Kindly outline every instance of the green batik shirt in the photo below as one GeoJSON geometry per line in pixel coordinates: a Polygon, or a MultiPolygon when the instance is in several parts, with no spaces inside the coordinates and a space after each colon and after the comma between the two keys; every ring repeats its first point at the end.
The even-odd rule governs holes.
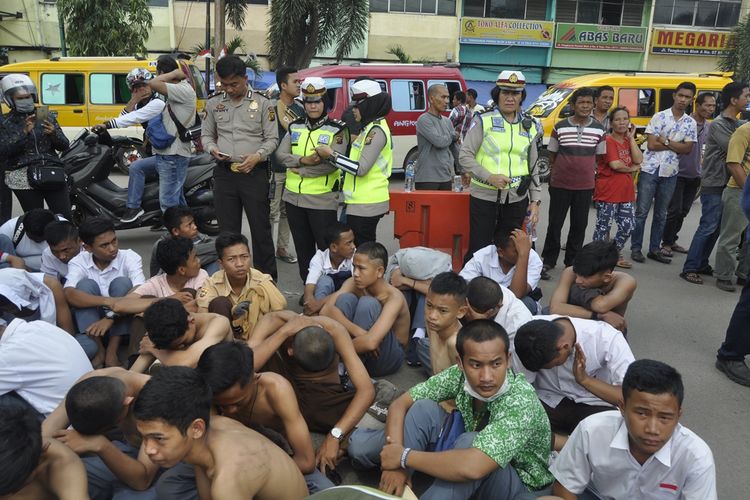
{"type": "MultiPolygon", "coordinates": [[[[533,388],[526,380],[523,374],[516,374],[511,369],[506,374],[509,386],[508,391],[488,405],[485,411],[489,411],[489,418],[487,426],[477,434],[471,446],[480,450],[495,461],[501,469],[509,464],[514,468],[525,485],[532,490],[538,490],[550,484],[554,479],[548,468],[548,460],[550,452],[551,430],[548,418],[533,388]]],[[[438,402],[455,399],[457,409],[461,412],[467,432],[473,432],[484,414],[474,415],[472,397],[463,390],[465,376],[458,366],[454,365],[411,389],[409,393],[413,400],[428,399],[438,402]]]]}

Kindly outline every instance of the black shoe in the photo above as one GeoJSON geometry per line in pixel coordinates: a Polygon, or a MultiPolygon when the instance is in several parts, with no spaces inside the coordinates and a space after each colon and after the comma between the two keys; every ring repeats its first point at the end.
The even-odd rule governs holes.
{"type": "Polygon", "coordinates": [[[698,274],[708,276],[713,276],[713,268],[709,265],[706,266],[696,271],[694,271],[698,274]]]}
{"type": "Polygon", "coordinates": [[[729,292],[734,292],[736,291],[736,287],[734,285],[731,281],[732,280],[727,280],[717,279],[716,282],[716,286],[721,290],[729,292]]]}
{"type": "Polygon", "coordinates": [[[549,280],[551,279],[551,275],[549,274],[549,270],[553,269],[552,268],[551,266],[543,265],[543,267],[540,275],[540,279],[545,280],[549,280]]]}
{"type": "Polygon", "coordinates": [[[721,371],[731,380],[739,384],[750,387],[750,368],[741,360],[725,360],[717,358],[715,365],[717,369],[721,371]]]}
{"type": "Polygon", "coordinates": [[[666,256],[660,251],[656,252],[648,252],[647,257],[650,259],[660,262],[660,263],[669,264],[671,263],[672,259],[666,256]]]}
{"type": "Polygon", "coordinates": [[[145,213],[142,208],[138,207],[139,208],[127,208],[126,210],[120,219],[121,223],[130,223],[136,220],[145,213]]]}
{"type": "Polygon", "coordinates": [[[631,252],[631,260],[641,263],[645,262],[646,259],[640,250],[634,250],[632,251],[631,252]]]}

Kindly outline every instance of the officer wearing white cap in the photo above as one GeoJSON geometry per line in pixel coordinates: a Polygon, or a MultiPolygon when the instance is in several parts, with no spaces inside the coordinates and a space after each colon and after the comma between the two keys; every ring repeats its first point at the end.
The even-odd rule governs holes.
{"type": "Polygon", "coordinates": [[[521,228],[528,211],[532,223],[537,224],[541,190],[537,173],[534,168],[538,155],[538,146],[543,134],[542,124],[520,110],[526,95],[524,74],[516,70],[505,70],[499,74],[491,94],[495,107],[474,117],[471,127],[464,140],[459,156],[459,161],[464,170],[471,175],[470,200],[470,240],[466,261],[470,259],[474,252],[493,243],[495,236],[499,234],[509,235],[515,228],[521,228]]]}
{"type": "Polygon", "coordinates": [[[326,250],[325,231],[330,225],[336,222],[340,173],[335,166],[321,159],[315,148],[325,146],[340,154],[346,153],[349,143],[349,134],[342,122],[327,117],[327,91],[324,80],[319,77],[308,77],[301,83],[301,89],[305,115],[292,122],[276,153],[277,160],[287,168],[286,181],[283,198],[295,248],[297,252],[300,277],[305,282],[310,261],[316,252],[316,248],[326,250]]]}
{"type": "Polygon", "coordinates": [[[351,88],[352,100],[355,104],[353,111],[356,119],[363,127],[362,131],[353,142],[348,157],[336,152],[329,145],[320,145],[315,149],[322,159],[327,159],[344,173],[343,189],[347,223],[354,230],[356,246],[368,241],[375,241],[378,221],[389,211],[389,179],[392,168],[392,138],[385,117],[391,109],[391,96],[383,90],[378,82],[370,79],[364,79],[354,83],[351,88]]]}

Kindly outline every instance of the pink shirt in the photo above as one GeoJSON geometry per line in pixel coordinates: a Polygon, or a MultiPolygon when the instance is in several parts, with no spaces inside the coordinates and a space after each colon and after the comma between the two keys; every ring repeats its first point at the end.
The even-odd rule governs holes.
{"type": "MultiPolygon", "coordinates": [[[[172,290],[168,283],[166,274],[160,274],[149,279],[132,292],[141,296],[148,295],[161,298],[171,296],[179,291],[172,290]]],[[[191,279],[185,284],[185,288],[199,290],[208,276],[207,272],[203,269],[201,269],[196,277],[191,279]]]]}

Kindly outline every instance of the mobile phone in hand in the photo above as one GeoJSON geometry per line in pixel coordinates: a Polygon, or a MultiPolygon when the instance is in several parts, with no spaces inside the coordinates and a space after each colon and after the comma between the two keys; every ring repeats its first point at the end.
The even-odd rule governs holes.
{"type": "Polygon", "coordinates": [[[222,157],[228,159],[232,158],[230,157],[232,156],[228,154],[220,151],[217,151],[217,154],[222,157]]]}
{"type": "Polygon", "coordinates": [[[49,120],[50,115],[49,106],[45,105],[40,105],[36,110],[36,115],[37,121],[42,123],[49,120]]]}

